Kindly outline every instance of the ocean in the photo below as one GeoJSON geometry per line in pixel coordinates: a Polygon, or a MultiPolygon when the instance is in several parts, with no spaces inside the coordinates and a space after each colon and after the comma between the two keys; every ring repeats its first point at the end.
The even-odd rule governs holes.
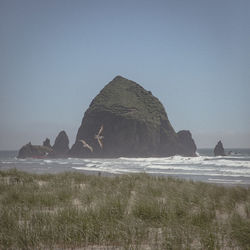
{"type": "Polygon", "coordinates": [[[81,159],[77,158],[55,159],[33,159],[29,158],[25,159],[16,159],[18,151],[0,151],[0,170],[6,170],[14,168],[18,170],[40,174],[47,173],[59,173],[69,171],[77,171],[92,174],[110,175],[134,173],[146,173],[151,175],[176,177],[190,180],[227,185],[237,185],[250,186],[250,149],[225,149],[226,153],[231,151],[231,154],[227,156],[213,157],[213,149],[199,149],[197,152],[199,156],[197,157],[187,157],[177,156],[162,158],[124,158],[124,157],[113,159],[81,159]]]}

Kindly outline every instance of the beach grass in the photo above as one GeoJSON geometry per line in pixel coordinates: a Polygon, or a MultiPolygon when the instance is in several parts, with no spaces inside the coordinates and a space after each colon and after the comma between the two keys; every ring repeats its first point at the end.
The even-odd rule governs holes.
{"type": "Polygon", "coordinates": [[[11,171],[0,171],[0,249],[250,249],[250,188],[235,186],[223,186],[163,177],[155,177],[144,174],[126,175],[111,177],[88,175],[77,172],[39,175],[10,170],[11,171]]]}

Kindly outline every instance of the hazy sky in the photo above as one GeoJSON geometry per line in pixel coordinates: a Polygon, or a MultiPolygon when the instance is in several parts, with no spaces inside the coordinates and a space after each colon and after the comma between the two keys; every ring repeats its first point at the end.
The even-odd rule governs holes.
{"type": "Polygon", "coordinates": [[[70,137],[70,144],[74,143],[76,134],[83,116],[91,101],[105,85],[118,74],[137,82],[158,97],[165,107],[169,118],[175,130],[190,129],[198,147],[213,147],[220,138],[226,147],[250,147],[250,0],[140,0],[110,0],[0,0],[0,150],[18,149],[24,144],[30,141],[34,144],[41,144],[46,137],[50,137],[52,145],[59,130],[65,130],[70,137]]]}

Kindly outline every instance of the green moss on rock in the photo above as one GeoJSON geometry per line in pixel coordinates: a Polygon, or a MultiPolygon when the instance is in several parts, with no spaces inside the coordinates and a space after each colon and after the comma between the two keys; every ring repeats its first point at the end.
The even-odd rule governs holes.
{"type": "MultiPolygon", "coordinates": [[[[151,92],[147,91],[142,87],[138,84],[134,82],[124,78],[120,76],[117,76],[107,85],[102,90],[94,99],[91,104],[88,110],[89,113],[94,112],[101,111],[105,111],[110,112],[116,115],[131,119],[141,120],[145,122],[150,123],[153,125],[160,125],[161,119],[167,119],[165,110],[163,106],[158,99],[151,94],[151,92]]],[[[171,127],[170,122],[168,127],[171,127]]]]}

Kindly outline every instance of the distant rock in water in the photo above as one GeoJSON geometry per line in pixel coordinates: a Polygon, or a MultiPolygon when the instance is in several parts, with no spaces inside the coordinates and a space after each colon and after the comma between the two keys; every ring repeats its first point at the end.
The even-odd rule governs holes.
{"type": "Polygon", "coordinates": [[[71,149],[69,155],[75,157],[141,157],[181,155],[188,156],[196,156],[196,145],[189,131],[181,131],[176,133],[169,121],[165,110],[161,102],[148,91],[136,83],[120,76],[116,76],[110,83],[106,85],[96,97],[92,101],[83,118],[82,123],[78,131],[75,143],[71,149]]]}
{"type": "Polygon", "coordinates": [[[214,155],[217,156],[225,156],[226,155],[224,149],[223,145],[221,141],[219,141],[215,147],[214,150],[214,155]]]}
{"type": "Polygon", "coordinates": [[[63,157],[63,158],[68,156],[69,148],[69,140],[67,135],[65,131],[61,131],[58,136],[57,136],[54,144],[51,148],[50,141],[47,137],[43,144],[43,146],[39,145],[32,145],[31,142],[25,145],[19,150],[17,158],[30,158],[28,157],[35,158],[50,158],[63,157]]]}
{"type": "Polygon", "coordinates": [[[45,147],[52,148],[51,143],[50,145],[50,141],[47,137],[43,143],[44,148],[45,147]]]}
{"type": "Polygon", "coordinates": [[[68,156],[69,148],[69,140],[67,135],[65,131],[61,131],[58,135],[55,140],[55,142],[52,148],[53,150],[49,156],[52,157],[66,157],[68,156]]]}
{"type": "Polygon", "coordinates": [[[52,149],[48,147],[44,146],[37,145],[33,145],[30,143],[28,143],[21,148],[18,153],[18,158],[26,158],[30,157],[35,158],[46,158],[52,151],[52,149]]]}
{"type": "Polygon", "coordinates": [[[196,156],[196,145],[193,139],[190,131],[186,130],[182,130],[177,133],[179,145],[179,150],[180,150],[179,154],[185,156],[196,156]]]}

